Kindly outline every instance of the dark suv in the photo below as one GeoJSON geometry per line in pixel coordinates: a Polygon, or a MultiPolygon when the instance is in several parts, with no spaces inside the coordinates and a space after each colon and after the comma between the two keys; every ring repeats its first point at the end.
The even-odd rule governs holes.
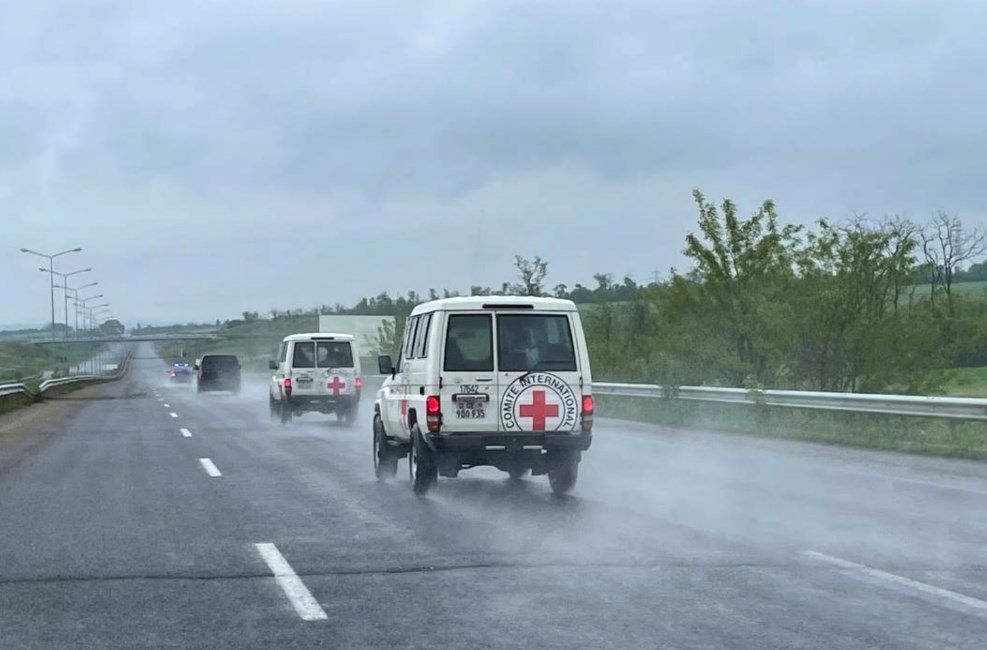
{"type": "Polygon", "coordinates": [[[208,354],[203,356],[195,367],[198,371],[197,392],[210,391],[231,391],[239,395],[241,384],[241,367],[236,356],[225,354],[208,354]]]}

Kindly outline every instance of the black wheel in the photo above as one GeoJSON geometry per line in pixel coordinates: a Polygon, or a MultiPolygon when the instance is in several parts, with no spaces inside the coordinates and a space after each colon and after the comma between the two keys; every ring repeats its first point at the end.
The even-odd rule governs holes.
{"type": "Polygon", "coordinates": [[[556,495],[562,495],[567,493],[572,490],[576,483],[578,475],[578,458],[571,455],[567,455],[557,460],[553,469],[549,470],[548,475],[550,484],[553,491],[556,495]]]}
{"type": "Polygon", "coordinates": [[[509,474],[511,481],[516,482],[521,481],[527,473],[529,469],[525,468],[514,467],[509,470],[509,474]]]}
{"type": "Polygon", "coordinates": [[[437,480],[438,474],[438,468],[433,454],[426,444],[416,424],[411,431],[411,449],[409,453],[409,474],[411,481],[411,486],[414,493],[419,496],[424,496],[437,480]]]}
{"type": "Polygon", "coordinates": [[[345,407],[337,411],[337,419],[340,424],[348,427],[353,425],[357,418],[357,407],[354,405],[345,407]]]}
{"type": "Polygon", "coordinates": [[[394,477],[397,471],[398,460],[397,456],[386,442],[386,435],[381,420],[379,416],[375,416],[373,424],[373,448],[374,466],[375,474],[378,480],[383,480],[394,477]]]}
{"type": "Polygon", "coordinates": [[[287,400],[282,399],[279,403],[280,419],[282,425],[286,425],[291,423],[293,414],[291,407],[287,400]]]}
{"type": "Polygon", "coordinates": [[[277,401],[269,394],[269,407],[270,417],[272,421],[278,418],[279,414],[279,402],[277,401]]]}

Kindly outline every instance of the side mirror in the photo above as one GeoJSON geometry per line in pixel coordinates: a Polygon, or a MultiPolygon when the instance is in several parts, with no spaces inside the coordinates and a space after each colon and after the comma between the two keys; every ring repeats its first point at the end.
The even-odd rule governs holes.
{"type": "Polygon", "coordinates": [[[200,368],[199,364],[194,364],[193,369],[195,370],[199,370],[200,368]]]}
{"type": "Polygon", "coordinates": [[[268,366],[270,370],[276,370],[278,369],[278,365],[277,361],[273,360],[269,360],[269,362],[268,366]]]}
{"type": "Polygon", "coordinates": [[[384,375],[394,375],[395,373],[391,357],[388,355],[380,355],[378,358],[378,362],[379,374],[384,375]]]}

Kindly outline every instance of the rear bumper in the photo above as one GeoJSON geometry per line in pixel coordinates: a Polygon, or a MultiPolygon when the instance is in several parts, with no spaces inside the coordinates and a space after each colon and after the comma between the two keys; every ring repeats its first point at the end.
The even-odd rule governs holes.
{"type": "Polygon", "coordinates": [[[427,443],[434,452],[485,452],[513,454],[527,452],[538,452],[542,450],[563,450],[584,451],[589,449],[592,441],[592,432],[555,433],[553,432],[539,433],[497,434],[471,433],[423,433],[427,443]]]}
{"type": "Polygon", "coordinates": [[[241,383],[239,379],[201,379],[197,380],[197,386],[199,391],[235,391],[240,389],[241,383]]]}
{"type": "Polygon", "coordinates": [[[334,411],[341,407],[347,408],[356,405],[359,401],[359,395],[299,395],[293,392],[287,401],[294,409],[300,410],[323,411],[334,411]]]}

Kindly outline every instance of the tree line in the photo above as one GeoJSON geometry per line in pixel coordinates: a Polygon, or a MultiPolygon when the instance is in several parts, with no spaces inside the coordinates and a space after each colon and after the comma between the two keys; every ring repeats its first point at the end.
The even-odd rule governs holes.
{"type": "Polygon", "coordinates": [[[935,392],[941,388],[947,367],[987,365],[987,301],[964,298],[953,291],[959,266],[984,254],[984,233],[965,227],[959,219],[938,213],[925,225],[898,216],[874,222],[860,217],[838,224],[822,218],[810,228],[780,224],[773,202],[765,201],[751,216],[743,218],[729,199],[716,206],[696,190],[697,230],[686,237],[684,253],[695,266],[685,275],[673,270],[669,282],[649,285],[630,303],[605,303],[584,311],[587,334],[593,355],[594,373],[613,378],[655,381],[670,385],[700,384],[847,391],[935,392]]]}
{"type": "MultiPolygon", "coordinates": [[[[810,227],[781,224],[773,201],[765,201],[748,217],[741,216],[732,200],[714,204],[697,190],[693,195],[697,212],[696,229],[686,237],[683,252],[692,265],[685,273],[671,268],[667,279],[644,284],[602,273],[594,275],[595,286],[556,284],[550,288],[548,260],[515,256],[515,279],[497,287],[473,286],[469,294],[555,295],[579,303],[596,378],[655,382],[670,386],[694,384],[849,391],[936,393],[947,377],[945,370],[960,366],[987,365],[987,300],[967,298],[954,290],[957,283],[987,277],[984,232],[966,227],[957,217],[938,212],[926,224],[898,216],[874,221],[859,216],[840,223],[821,218],[810,227]]],[[[383,347],[400,339],[405,317],[421,302],[460,294],[447,288],[395,297],[384,291],[348,307],[338,304],[303,310],[270,310],[273,319],[316,314],[394,315],[397,325],[380,334],[383,347]]],[[[257,312],[244,312],[244,321],[260,319],[257,312]]]]}

